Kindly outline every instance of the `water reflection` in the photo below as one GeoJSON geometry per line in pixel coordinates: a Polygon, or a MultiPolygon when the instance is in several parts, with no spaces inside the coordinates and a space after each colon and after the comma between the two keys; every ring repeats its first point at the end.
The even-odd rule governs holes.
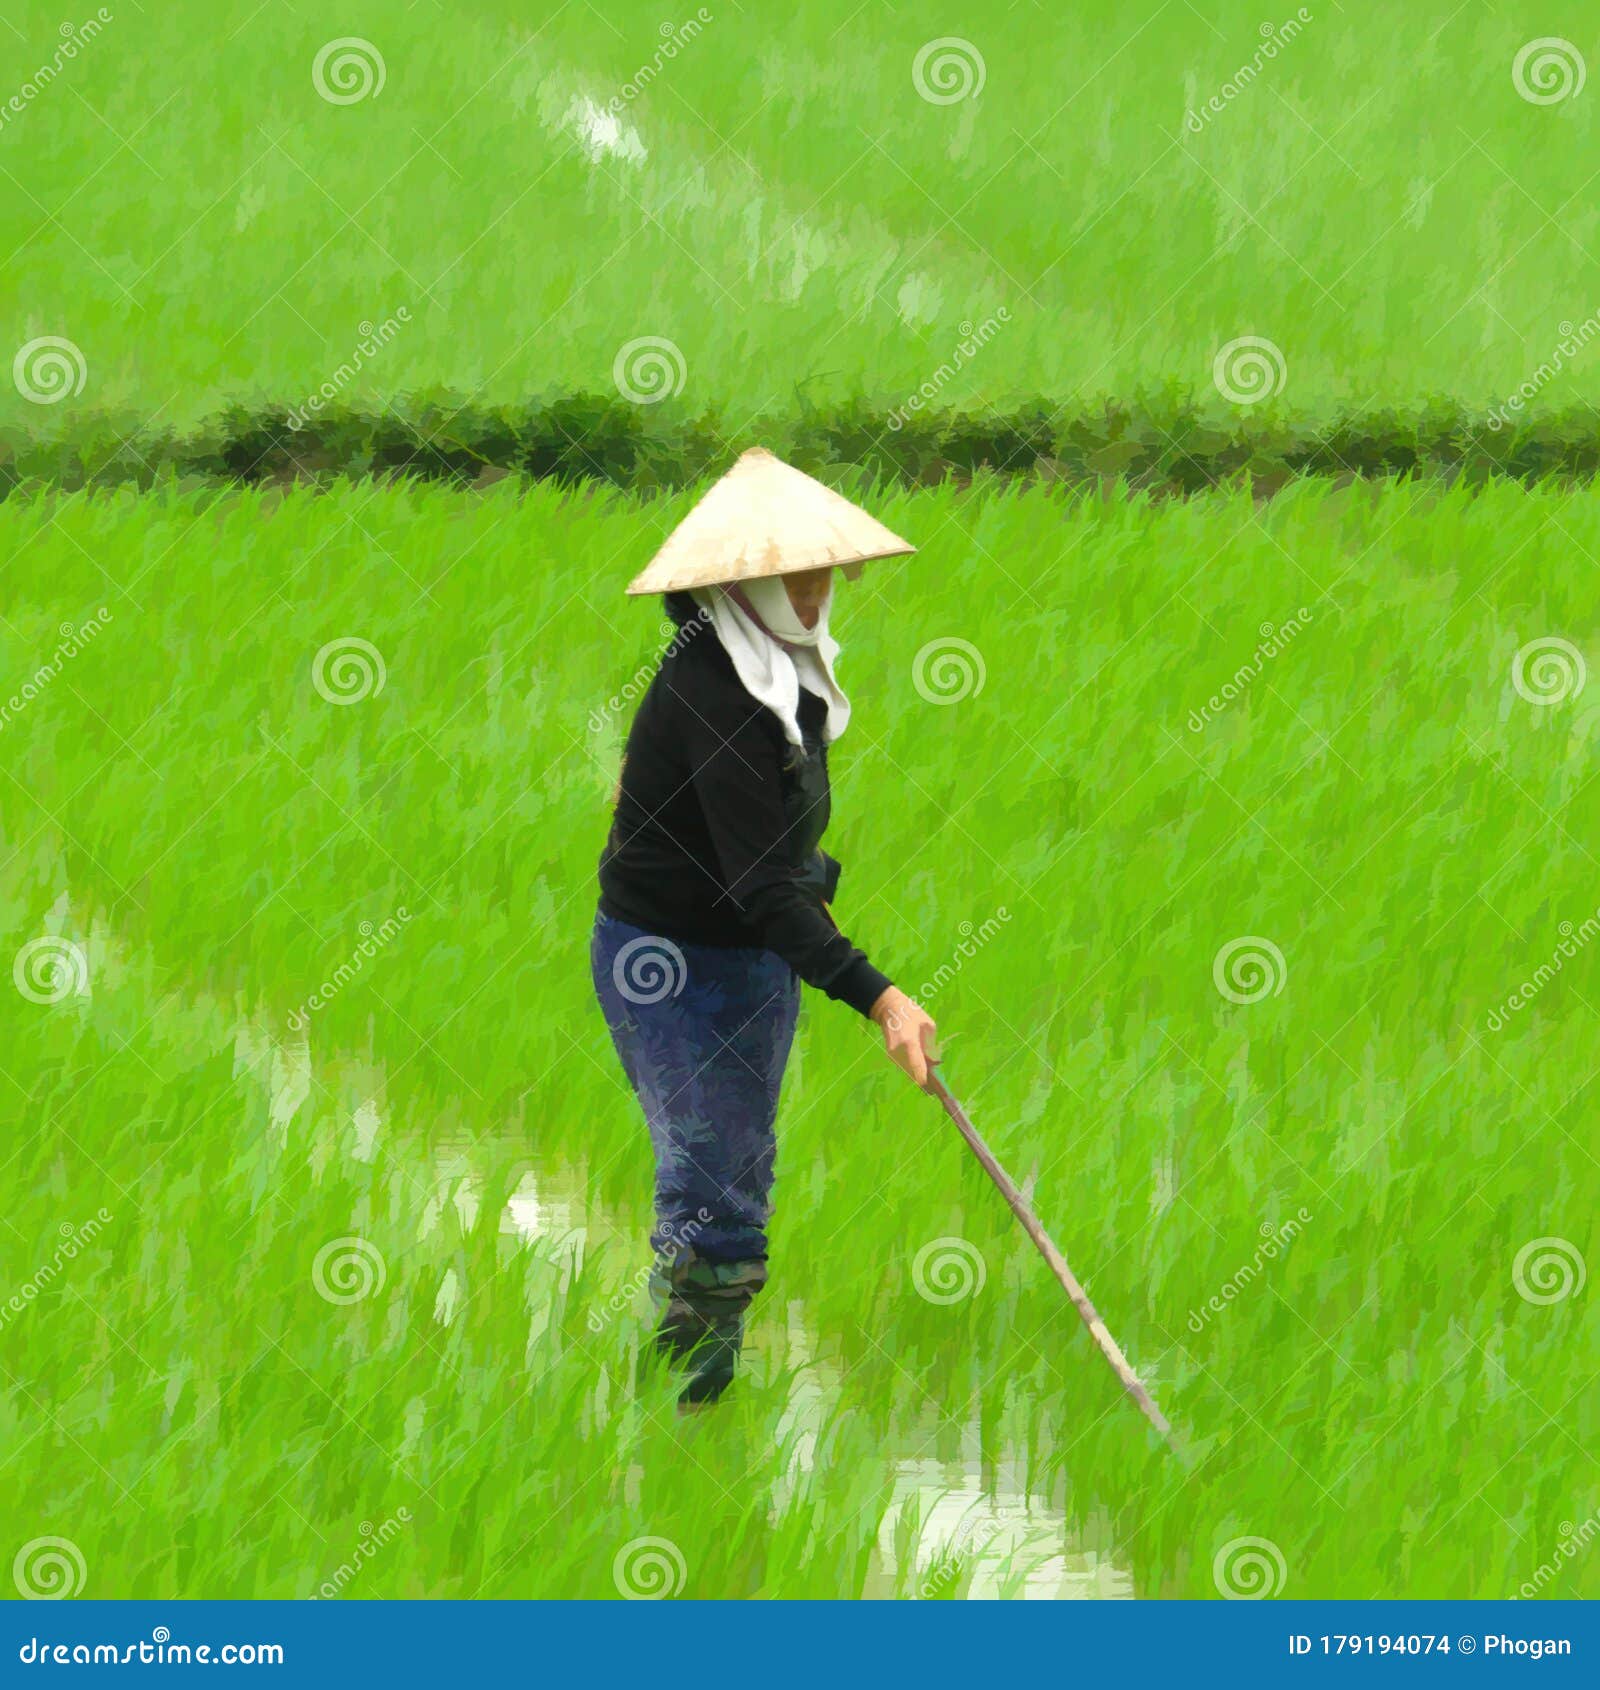
{"type": "MultiPolygon", "coordinates": [[[[949,1430],[932,1415],[883,1456],[891,1465],[889,1504],[879,1524],[862,1594],[879,1598],[1132,1599],[1132,1573],[1069,1521],[1064,1509],[1007,1477],[1026,1472],[1025,1450],[985,1464],[977,1421],[962,1429],[955,1460],[926,1457],[921,1451],[949,1447],[949,1430]]],[[[782,1464],[769,1498],[772,1522],[816,1505],[827,1484],[817,1467],[825,1433],[845,1408],[842,1379],[796,1298],[778,1308],[775,1296],[764,1310],[747,1358],[752,1388],[785,1393],[774,1436],[782,1464]]],[[[615,1291],[629,1291],[625,1265],[637,1259],[643,1241],[584,1201],[582,1170],[555,1176],[530,1170],[521,1173],[500,1214],[500,1231],[506,1238],[537,1248],[567,1290],[592,1253],[616,1279],[615,1291]]],[[[476,1224],[484,1201],[484,1173],[507,1149],[462,1137],[428,1149],[417,1145],[422,1233],[435,1229],[449,1206],[464,1228],[476,1224]]],[[[246,1026],[236,1036],[236,1071],[253,1070],[269,1092],[269,1129],[281,1142],[317,1082],[305,1041],[283,1043],[246,1026]]],[[[343,1150],[360,1161],[372,1161],[385,1128],[382,1075],[340,1065],[344,1096],[368,1094],[352,1111],[343,1150]]],[[[446,1268],[435,1298],[434,1319],[447,1326],[461,1307],[461,1286],[455,1268],[446,1268]]],[[[639,1279],[637,1318],[642,1331],[652,1316],[639,1279]]]]}

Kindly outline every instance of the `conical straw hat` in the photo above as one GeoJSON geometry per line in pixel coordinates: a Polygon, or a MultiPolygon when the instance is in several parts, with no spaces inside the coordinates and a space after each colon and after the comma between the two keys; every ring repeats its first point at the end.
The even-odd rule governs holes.
{"type": "Polygon", "coordinates": [[[626,591],[631,595],[653,594],[791,573],[832,565],[851,565],[878,558],[911,553],[916,549],[842,496],[759,447],[745,451],[733,466],[697,503],[626,591]]]}

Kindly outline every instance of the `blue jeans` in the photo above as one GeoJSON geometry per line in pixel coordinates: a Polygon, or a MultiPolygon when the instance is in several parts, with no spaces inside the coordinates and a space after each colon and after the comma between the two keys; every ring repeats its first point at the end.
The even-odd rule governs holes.
{"type": "Polygon", "coordinates": [[[712,1264],[765,1262],[775,1148],[774,1127],[780,1088],[799,1013],[800,981],[790,965],[768,949],[683,944],[651,934],[599,911],[590,944],[594,987],[626,1076],[644,1111],[655,1157],[655,1224],[651,1247],[666,1261],[693,1256],[712,1264]]]}

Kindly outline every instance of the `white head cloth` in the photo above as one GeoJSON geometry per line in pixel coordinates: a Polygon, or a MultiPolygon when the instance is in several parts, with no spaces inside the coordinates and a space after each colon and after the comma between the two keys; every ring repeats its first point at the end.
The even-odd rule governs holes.
{"type": "Polygon", "coordinates": [[[736,585],[756,614],[754,619],[733,595],[734,587],[718,585],[693,590],[692,597],[708,615],[719,641],[732,661],[745,689],[778,717],[788,742],[799,747],[803,741],[798,721],[799,692],[802,687],[821,698],[828,708],[822,738],[831,743],[843,733],[850,716],[850,704],[835,678],[834,664],[840,648],[827,627],[832,598],[831,583],[814,628],[807,629],[795,613],[780,575],[746,580],[736,585]]]}

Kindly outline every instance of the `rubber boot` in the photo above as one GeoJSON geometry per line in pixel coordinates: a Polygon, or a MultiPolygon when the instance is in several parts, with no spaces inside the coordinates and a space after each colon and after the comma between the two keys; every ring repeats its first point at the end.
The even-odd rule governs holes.
{"type": "Polygon", "coordinates": [[[732,1381],[741,1348],[744,1313],[766,1281],[766,1263],[761,1259],[719,1263],[699,1257],[691,1248],[669,1263],[658,1263],[651,1277],[651,1295],[661,1315],[654,1341],[656,1353],[684,1375],[685,1382],[678,1399],[680,1410],[691,1410],[716,1403],[732,1381]]]}

